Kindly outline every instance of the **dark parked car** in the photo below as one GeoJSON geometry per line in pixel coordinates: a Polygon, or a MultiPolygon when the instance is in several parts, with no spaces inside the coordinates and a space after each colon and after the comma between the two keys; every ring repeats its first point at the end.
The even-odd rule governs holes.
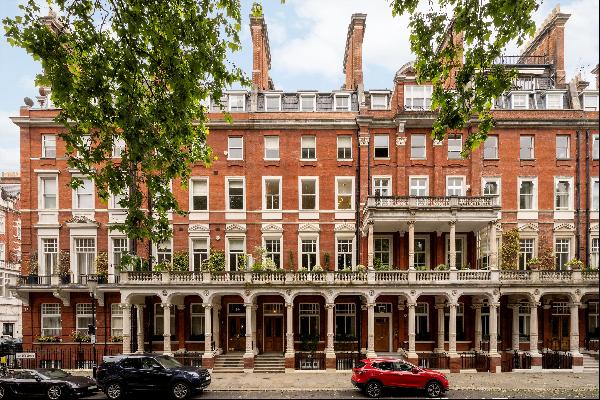
{"type": "Polygon", "coordinates": [[[110,356],[104,357],[104,361],[96,370],[96,379],[99,387],[109,399],[116,400],[124,398],[126,394],[134,392],[153,392],[160,391],[168,393],[176,400],[182,400],[187,398],[196,391],[200,391],[207,387],[211,381],[210,373],[204,368],[188,367],[184,366],[171,356],[152,354],[136,354],[134,355],[110,356]]]}
{"type": "Polygon", "coordinates": [[[426,390],[428,397],[438,397],[450,388],[447,377],[442,373],[438,371],[420,368],[400,358],[385,358],[379,358],[365,359],[357,363],[353,371],[351,380],[354,386],[358,387],[369,397],[375,398],[380,396],[384,387],[391,388],[407,388],[411,389],[426,390]]]}
{"type": "Polygon", "coordinates": [[[80,376],[74,376],[60,369],[24,369],[10,371],[4,376],[0,377],[0,400],[8,398],[45,398],[54,400],[92,395],[98,391],[97,386],[93,379],[80,376]]]}

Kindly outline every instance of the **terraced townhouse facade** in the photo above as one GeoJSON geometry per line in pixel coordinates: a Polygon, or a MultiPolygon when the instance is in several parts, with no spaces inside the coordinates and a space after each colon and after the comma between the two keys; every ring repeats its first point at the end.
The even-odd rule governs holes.
{"type": "Polygon", "coordinates": [[[100,353],[157,351],[189,357],[209,367],[228,365],[239,370],[260,370],[261,358],[272,354],[282,370],[346,368],[359,352],[368,356],[401,353],[411,361],[453,371],[465,369],[511,370],[516,355],[527,354],[529,368],[540,369],[547,349],[572,356],[572,369],[582,370],[584,354],[598,349],[598,88],[576,77],[567,81],[564,63],[564,26],[570,16],[555,9],[522,54],[497,60],[519,69],[514,89],[494,102],[495,127],[486,142],[467,159],[459,157],[467,132],[450,132],[446,140],[434,142],[429,135],[436,113],[430,110],[431,85],[417,84],[410,62],[397,70],[391,90],[365,90],[362,67],[362,44],[367,21],[364,13],[351,16],[343,64],[346,79],[340,91],[276,91],[269,75],[271,59],[265,18],[250,17],[253,50],[252,91],[230,91],[219,101],[234,119],[227,124],[215,99],[211,99],[209,144],[218,158],[210,169],[194,165],[188,189],[174,180],[172,188],[187,216],[172,214],[173,240],[153,246],[151,255],[168,262],[177,250],[189,252],[190,272],[120,271],[118,262],[127,250],[127,238],[109,228],[125,216],[113,199],[106,205],[96,196],[92,181],[75,191],[67,185],[74,172],[67,167],[64,144],[57,135],[61,129],[52,119],[61,111],[52,107],[47,89],[41,90],[36,107],[21,107],[20,115],[11,119],[21,128],[22,226],[24,260],[38,259],[38,273],[32,277],[25,271],[13,291],[23,302],[24,346],[41,350],[90,347],[72,340],[73,330],[85,334],[92,319],[89,280],[95,277],[94,259],[101,251],[109,254],[109,273],[95,289],[96,346],[100,353]],[[520,259],[517,271],[501,268],[502,233],[514,228],[520,232],[520,259]],[[259,245],[280,269],[267,272],[241,271],[241,255],[252,254],[259,245]],[[545,239],[556,257],[556,269],[543,271],[529,267],[545,239]],[[200,268],[213,248],[225,251],[226,272],[214,274],[200,268]],[[69,279],[62,279],[56,272],[61,252],[71,262],[69,279]],[[570,269],[568,262],[576,257],[592,268],[570,269]],[[486,363],[473,365],[472,351],[486,363]],[[40,343],[40,338],[54,337],[61,342],[40,343]]]}

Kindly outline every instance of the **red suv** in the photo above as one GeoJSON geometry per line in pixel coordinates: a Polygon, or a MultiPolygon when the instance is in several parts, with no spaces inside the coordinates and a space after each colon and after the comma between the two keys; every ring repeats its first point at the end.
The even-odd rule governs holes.
{"type": "Polygon", "coordinates": [[[434,370],[420,368],[402,359],[385,357],[387,358],[375,358],[365,359],[357,363],[356,367],[352,370],[353,372],[351,380],[354,386],[358,387],[368,396],[372,398],[376,398],[380,396],[384,387],[420,389],[426,390],[428,397],[439,397],[441,394],[449,389],[448,379],[444,374],[434,370]]]}

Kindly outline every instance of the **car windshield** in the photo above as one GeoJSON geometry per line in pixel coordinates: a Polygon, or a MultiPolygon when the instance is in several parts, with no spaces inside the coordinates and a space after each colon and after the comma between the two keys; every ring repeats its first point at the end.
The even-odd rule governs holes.
{"type": "Polygon", "coordinates": [[[168,356],[159,356],[155,359],[165,368],[173,368],[180,367],[183,365],[182,364],[172,357],[168,356]]]}
{"type": "Polygon", "coordinates": [[[58,369],[49,369],[47,370],[36,370],[36,372],[44,378],[49,379],[60,379],[65,378],[70,376],[70,374],[62,370],[58,369]]]}

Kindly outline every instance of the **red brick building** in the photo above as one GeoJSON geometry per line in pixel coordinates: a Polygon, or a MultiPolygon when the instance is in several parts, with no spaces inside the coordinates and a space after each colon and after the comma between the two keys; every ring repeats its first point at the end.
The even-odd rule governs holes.
{"type": "Polygon", "coordinates": [[[357,350],[369,355],[401,352],[415,362],[443,369],[510,370],[514,350],[530,355],[532,369],[546,366],[547,349],[571,354],[574,369],[581,369],[584,357],[598,338],[598,89],[577,78],[567,82],[564,64],[564,25],[570,16],[554,11],[522,54],[497,60],[519,69],[514,89],[494,102],[496,125],[486,143],[465,160],[459,157],[467,132],[451,132],[443,142],[432,141],[429,134],[436,113],[430,110],[431,85],[418,85],[410,62],[395,73],[393,90],[366,90],[363,83],[362,44],[367,15],[355,14],[349,26],[343,66],[347,78],[341,91],[284,92],[276,90],[268,74],[271,62],[265,19],[250,17],[254,56],[252,91],[229,91],[219,102],[232,114],[233,124],[226,123],[215,99],[211,99],[210,145],[218,158],[210,169],[195,165],[188,189],[173,181],[171,186],[187,216],[172,215],[173,239],[152,247],[152,255],[160,262],[171,262],[176,252],[187,251],[190,271],[120,271],[119,263],[128,246],[126,238],[108,228],[125,217],[114,200],[104,205],[96,195],[91,181],[75,192],[67,184],[75,172],[67,168],[64,144],[56,137],[61,128],[51,120],[57,113],[45,95],[38,96],[40,107],[23,107],[13,120],[21,129],[23,252],[25,260],[38,259],[38,275],[23,276],[15,289],[24,302],[24,343],[39,350],[40,362],[44,361],[43,348],[90,346],[73,341],[73,330],[84,336],[95,315],[99,352],[153,350],[200,358],[208,366],[264,370],[278,361],[281,369],[345,368],[357,350]],[[501,265],[502,234],[513,228],[519,230],[519,265],[516,271],[501,265]],[[93,317],[88,278],[96,276],[95,258],[107,252],[109,271],[98,283],[93,317]],[[202,263],[214,249],[225,251],[225,273],[203,271],[202,263]],[[257,272],[242,267],[257,261],[271,260],[280,270],[257,272]],[[552,251],[555,269],[539,271],[535,260],[552,251]],[[482,351],[484,363],[476,365],[473,351],[482,351]],[[580,259],[587,268],[580,270],[571,260],[580,259]]]}

